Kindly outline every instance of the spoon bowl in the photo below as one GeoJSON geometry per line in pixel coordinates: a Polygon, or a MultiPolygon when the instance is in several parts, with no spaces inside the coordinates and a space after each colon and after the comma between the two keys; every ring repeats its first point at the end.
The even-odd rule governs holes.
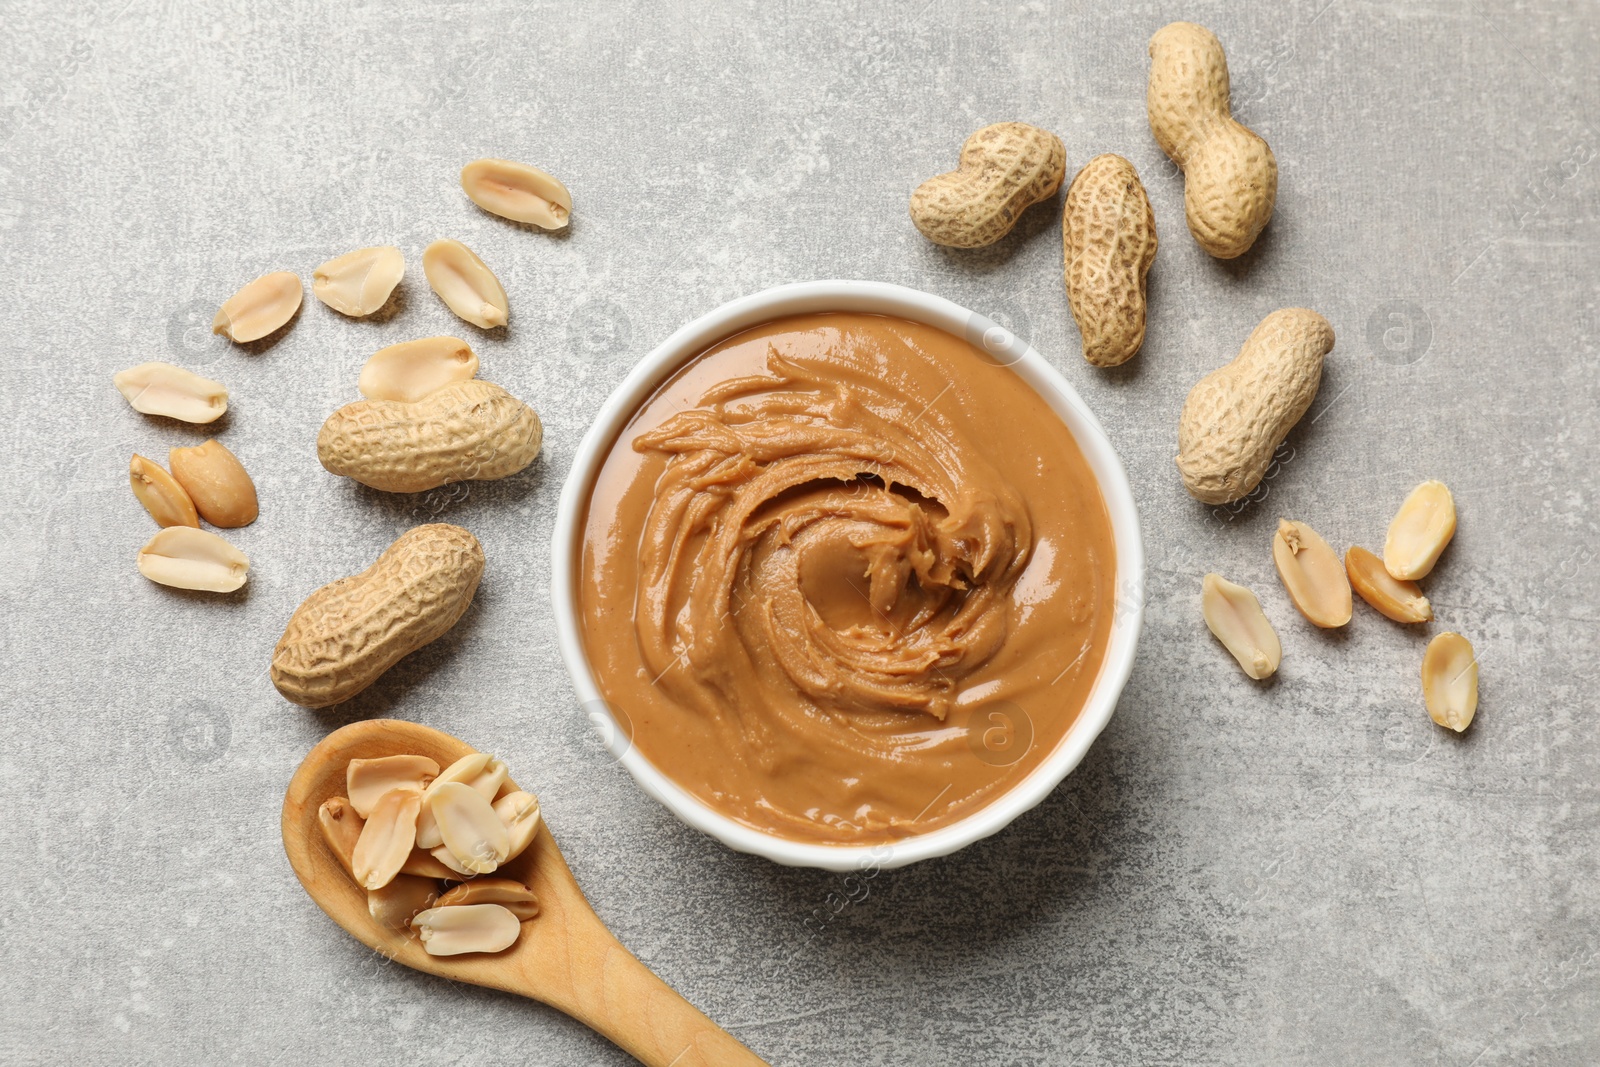
{"type": "MultiPolygon", "coordinates": [[[[650,1067],[746,1067],[765,1063],[658,978],[613,936],[587,902],[543,819],[529,849],[494,873],[526,883],[538,898],[539,915],[524,924],[516,944],[500,953],[429,956],[415,932],[387,928],[369,914],[366,894],[323,841],[317,811],[326,800],[346,794],[346,769],[350,760],[402,754],[424,755],[445,767],[476,749],[451,735],[414,723],[395,720],[369,720],[348,725],[332,733],[309,752],[289,783],[282,812],[282,836],[290,864],[312,900],[336,923],[372,950],[414,969],[454,980],[498,989],[540,1001],[583,1022],[650,1067]]],[[[508,780],[506,791],[520,788],[508,780]]]]}

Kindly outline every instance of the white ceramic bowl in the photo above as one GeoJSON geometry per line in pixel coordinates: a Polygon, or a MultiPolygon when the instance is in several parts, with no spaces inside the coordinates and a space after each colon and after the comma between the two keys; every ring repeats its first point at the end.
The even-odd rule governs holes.
{"type": "Polygon", "coordinates": [[[992,834],[1044,799],[1079,762],[1110,718],[1131,671],[1142,623],[1144,560],[1137,513],[1126,473],[1103,429],[1064,377],[1028,344],[994,322],[942,298],[893,284],[853,281],[818,281],[781,286],[729,302],[680,328],[646,356],[608,399],[578,448],[560,498],[553,539],[552,596],[560,650],[582,704],[613,754],[647,792],[689,825],[740,851],[757,854],[782,864],[839,871],[890,868],[950,853],[992,834]],[[966,339],[1010,367],[1043,396],[1070,429],[1096,477],[1112,522],[1117,560],[1115,615],[1107,654],[1084,709],[1053,751],[1026,777],[999,798],[957,822],[892,843],[867,846],[838,846],[791,841],[746,827],[714,811],[658,771],[631,742],[630,730],[619,724],[601,696],[584,651],[575,584],[581,559],[586,499],[613,443],[642,403],[687,362],[725,338],[778,317],[815,312],[864,312],[896,316],[930,325],[966,339]]]}

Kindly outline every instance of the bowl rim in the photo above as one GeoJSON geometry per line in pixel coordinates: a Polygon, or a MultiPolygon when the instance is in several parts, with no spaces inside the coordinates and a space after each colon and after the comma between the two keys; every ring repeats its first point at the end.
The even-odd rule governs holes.
{"type": "Polygon", "coordinates": [[[888,282],[821,280],[780,285],[726,302],[681,326],[640,360],[604,402],[576,450],[561,491],[551,543],[551,592],[559,650],[582,706],[613,757],[627,769],[641,789],[685,823],[742,852],[760,855],[780,864],[838,871],[887,869],[950,853],[995,833],[1044,799],[1080,762],[1109,721],[1133,668],[1143,620],[1144,557],[1137,509],[1125,468],[1102,426],[1065,377],[1026,341],[992,320],[944,298],[888,282]],[[796,841],[755,830],[717,812],[671,780],[644,757],[603,699],[583,647],[576,590],[588,496],[610,448],[642,403],[685,364],[720,341],[762,323],[792,315],[830,311],[887,314],[926,324],[964,338],[1024,379],[1064,421],[1089,463],[1110,517],[1116,556],[1112,629],[1104,661],[1077,719],[1040,765],[1003,794],[962,819],[929,832],[871,845],[835,845],[796,841]]]}

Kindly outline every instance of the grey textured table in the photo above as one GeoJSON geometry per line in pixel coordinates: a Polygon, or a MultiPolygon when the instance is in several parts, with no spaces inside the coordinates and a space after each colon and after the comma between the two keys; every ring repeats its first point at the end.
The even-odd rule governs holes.
{"type": "Polygon", "coordinates": [[[846,4],[638,5],[174,3],[3,1],[0,20],[0,416],[7,470],[0,482],[0,690],[7,739],[0,751],[0,1058],[9,1063],[623,1063],[618,1050],[542,1006],[388,967],[325,920],[294,882],[277,837],[282,789],[302,754],[336,724],[381,714],[423,720],[493,749],[541,793],[550,824],[601,915],[642,959],[752,1047],[778,1064],[1590,1064],[1600,1060],[1600,740],[1596,736],[1600,201],[1600,11],[1555,0],[1431,6],[1312,0],[1261,13],[1219,4],[846,4]],[[1101,418],[1131,470],[1152,564],[1142,654],[1115,719],[1082,766],[1040,808],[963,854],[871,878],[867,897],[836,911],[843,879],[738,855],[675,822],[610,761],[578,710],[552,642],[547,549],[554,502],[580,434],[634,360],[688,317],[772,284],[827,276],[886,280],[934,291],[1009,323],[1061,368],[1101,418]],[[1102,150],[1128,155],[1146,179],[1161,231],[1148,344],[1130,368],[1106,374],[1084,364],[1060,287],[1059,204],[1036,209],[996,248],[959,254],[928,245],[906,219],[907,194],[980,125],[1014,117],[1058,131],[1074,168],[1102,150]],[[409,499],[365,491],[320,469],[313,437],[375,347],[443,331],[472,337],[487,376],[535,404],[548,429],[544,456],[522,477],[409,499]],[[265,677],[270,649],[290,611],[313,586],[362,568],[402,529],[435,517],[466,524],[485,543],[489,572],[464,623],[348,705],[316,715],[286,705],[265,677]],[[1455,488],[1461,531],[1428,588],[1441,619],[1476,642],[1484,676],[1478,722],[1460,739],[1428,722],[1416,682],[1424,636],[1360,609],[1346,632],[1316,633],[1293,613],[1269,565],[1268,539],[1280,512],[1312,521],[1334,544],[1375,543],[1406,489],[1428,476],[1455,488]],[[215,600],[152,586],[132,562],[153,527],[126,490],[126,462],[208,434],[133,414],[109,384],[113,370],[158,358],[224,379],[235,397],[221,435],[257,477],[262,518],[233,538],[255,561],[247,595],[215,600]],[[1283,172],[1277,215],[1257,250],[1233,264],[1208,260],[1183,228],[1180,179],[1152,141],[1144,116],[1145,41],[1178,17],[1211,24],[1230,50],[1239,114],[1273,143],[1283,172]],[[1270,309],[1303,303],[1326,313],[1339,335],[1317,403],[1258,501],[1234,513],[1188,499],[1171,464],[1182,398],[1270,309]],[[380,321],[347,321],[311,299],[280,342],[244,351],[208,334],[215,306],[246,279],[390,241],[409,257],[399,310],[380,321]],[[530,160],[562,176],[577,200],[570,234],[544,237],[484,215],[459,194],[456,170],[479,154],[530,160]],[[1200,624],[1198,579],[1213,568],[1257,588],[1287,647],[1276,685],[1250,684],[1200,624]],[[420,248],[445,234],[465,240],[501,272],[514,308],[506,337],[485,337],[451,317],[421,279],[420,248]]]}

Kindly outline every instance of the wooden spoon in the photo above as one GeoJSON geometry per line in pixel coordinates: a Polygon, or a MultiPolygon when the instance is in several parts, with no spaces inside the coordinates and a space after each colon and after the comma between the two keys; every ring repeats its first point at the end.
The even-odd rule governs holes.
{"type": "MultiPolygon", "coordinates": [[[[765,1063],[674,991],[621,945],[590,907],[543,821],[530,848],[495,873],[529,884],[537,896],[540,914],[523,925],[519,941],[502,953],[435,957],[426,953],[416,935],[383,926],[369,915],[366,895],[324,842],[318,823],[318,809],[328,798],[346,795],[346,767],[351,759],[408,753],[428,756],[444,767],[475,750],[455,737],[417,724],[393,720],[369,720],[342,727],[313,748],[290,781],[282,813],[282,834],[288,858],[304,888],[327,915],[361,942],[385,956],[417,970],[525,996],[547,1004],[583,1022],[650,1067],[749,1067],[765,1063]]],[[[519,788],[508,781],[506,792],[519,788]]]]}

